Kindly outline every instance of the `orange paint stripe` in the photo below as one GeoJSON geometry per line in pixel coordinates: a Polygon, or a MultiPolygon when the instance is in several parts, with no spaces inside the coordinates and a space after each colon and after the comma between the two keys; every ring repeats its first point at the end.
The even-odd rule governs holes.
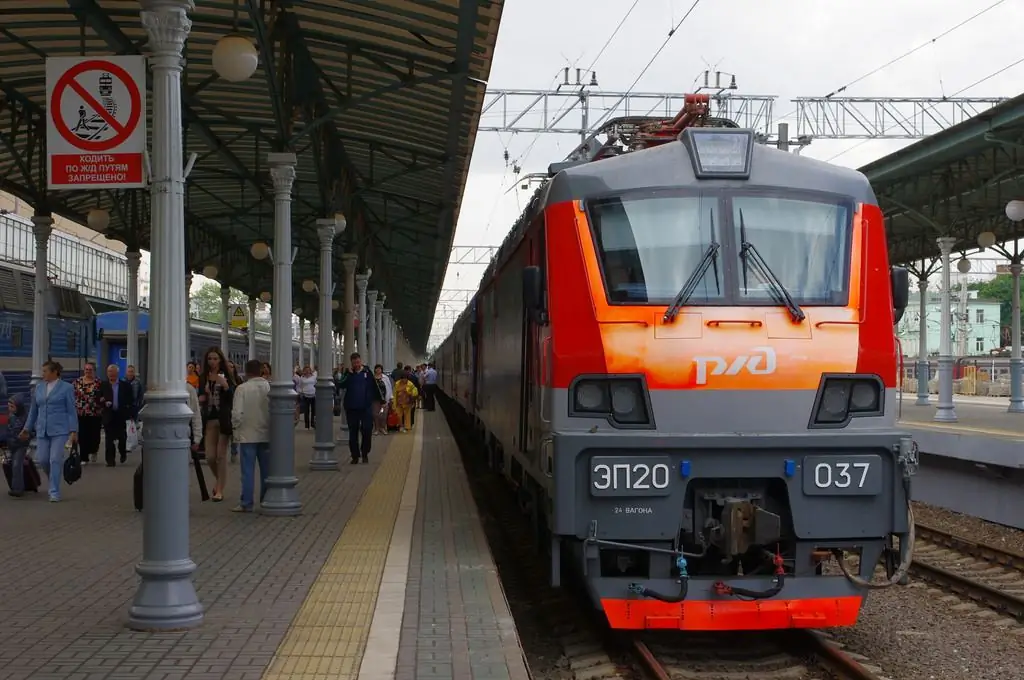
{"type": "Polygon", "coordinates": [[[689,600],[679,603],[666,603],[655,600],[613,599],[601,599],[601,605],[612,628],[634,630],[664,629],[698,631],[722,631],[843,627],[855,625],[863,602],[862,596],[784,600],[777,599],[752,601],[722,600],[703,601],[689,600]]]}

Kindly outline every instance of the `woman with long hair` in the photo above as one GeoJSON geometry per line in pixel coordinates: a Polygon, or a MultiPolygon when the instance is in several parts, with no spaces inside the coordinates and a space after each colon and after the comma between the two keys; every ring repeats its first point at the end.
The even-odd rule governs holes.
{"type": "Polygon", "coordinates": [[[72,383],[73,386],[80,431],[80,455],[83,463],[94,462],[99,448],[102,429],[102,410],[103,406],[100,393],[100,389],[102,382],[96,375],[95,363],[86,362],[83,367],[83,374],[72,383]]]}
{"type": "Polygon", "coordinates": [[[315,420],[316,416],[315,409],[315,390],[317,378],[317,374],[310,365],[306,365],[302,370],[298,378],[296,387],[300,400],[301,410],[304,416],[305,430],[315,426],[315,420]]]}
{"type": "Polygon", "coordinates": [[[205,358],[200,372],[198,394],[203,416],[206,460],[215,478],[211,499],[215,502],[221,502],[228,477],[228,446],[231,433],[231,401],[235,384],[228,373],[228,363],[220,347],[211,347],[205,354],[205,358]]]}

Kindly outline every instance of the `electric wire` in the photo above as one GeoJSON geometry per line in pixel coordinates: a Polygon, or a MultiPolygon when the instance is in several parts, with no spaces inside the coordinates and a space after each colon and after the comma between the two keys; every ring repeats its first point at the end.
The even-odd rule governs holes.
{"type": "MultiPolygon", "coordinates": [[[[851,87],[918,52],[923,49],[934,44],[938,41],[970,23],[1000,5],[1004,4],[1007,0],[997,0],[997,1],[939,34],[881,65],[867,72],[827,94],[823,97],[829,98],[844,92],[851,87]]],[[[775,121],[783,121],[790,118],[800,110],[795,109],[786,115],[776,118],[775,121]]]]}
{"type": "MultiPolygon", "coordinates": [[[[1023,63],[1024,63],[1024,57],[1017,60],[954,92],[948,98],[956,97],[965,92],[1023,63]]],[[[826,162],[830,162],[872,141],[878,141],[874,139],[866,139],[826,159],[826,162]]],[[[932,110],[943,102],[939,101],[923,109],[922,113],[926,113],[932,110]]],[[[900,124],[900,120],[882,129],[882,136],[890,129],[900,124]]]]}

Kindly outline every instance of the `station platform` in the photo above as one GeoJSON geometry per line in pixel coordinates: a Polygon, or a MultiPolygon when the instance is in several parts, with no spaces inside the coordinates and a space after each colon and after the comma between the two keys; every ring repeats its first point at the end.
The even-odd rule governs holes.
{"type": "Polygon", "coordinates": [[[179,680],[494,679],[525,680],[528,676],[518,637],[456,447],[441,412],[419,412],[414,433],[375,438],[370,464],[350,466],[340,441],[341,472],[307,472],[314,436],[305,430],[297,431],[297,471],[304,511],[298,518],[275,518],[230,512],[239,482],[232,478],[224,504],[202,503],[194,489],[191,516],[192,556],[197,564],[196,587],[207,614],[203,626],[189,632],[149,634],[129,631],[123,626],[137,580],[134,568],[141,552],[141,515],[132,508],[131,483],[134,461],[120,467],[86,466],[82,480],[64,491],[64,501],[50,505],[45,498],[1,499],[0,566],[7,585],[0,609],[0,680],[179,680]]]}

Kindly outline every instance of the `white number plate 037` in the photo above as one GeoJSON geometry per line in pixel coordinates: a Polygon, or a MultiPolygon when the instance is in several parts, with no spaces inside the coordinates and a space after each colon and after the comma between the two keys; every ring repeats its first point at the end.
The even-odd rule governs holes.
{"type": "Polygon", "coordinates": [[[671,459],[665,456],[651,457],[613,456],[597,456],[590,459],[590,488],[592,496],[666,496],[670,494],[670,484],[672,476],[671,459]]]}
{"type": "Polygon", "coordinates": [[[804,458],[802,471],[803,491],[805,495],[832,495],[859,496],[878,495],[882,492],[883,479],[882,458],[877,455],[836,455],[834,456],[809,456],[804,458]]]}

